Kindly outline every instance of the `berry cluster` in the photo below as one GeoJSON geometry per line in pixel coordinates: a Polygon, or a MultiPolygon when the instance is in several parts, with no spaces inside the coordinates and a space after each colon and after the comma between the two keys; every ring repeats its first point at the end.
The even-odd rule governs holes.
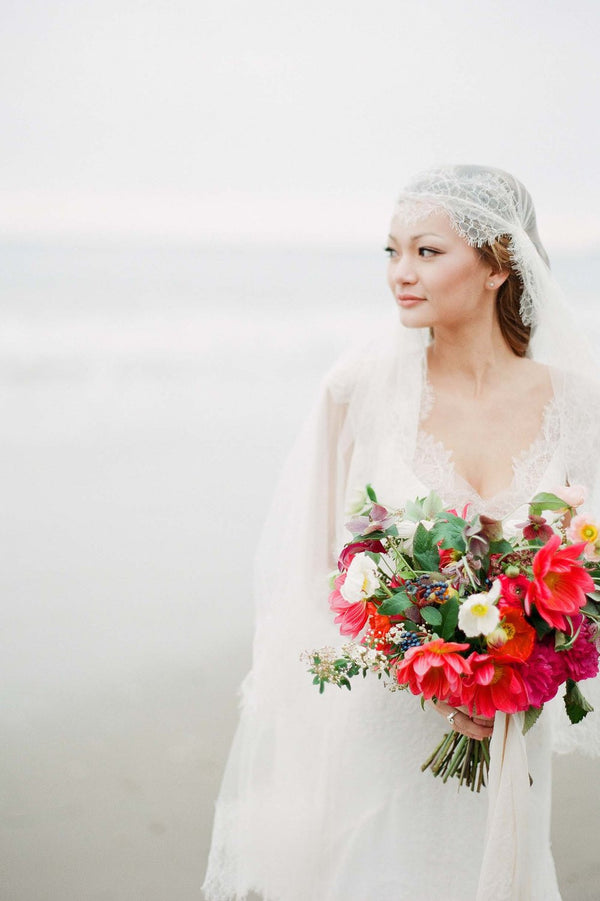
{"type": "Polygon", "coordinates": [[[418,634],[414,632],[407,631],[403,636],[399,642],[398,645],[400,649],[405,654],[410,648],[418,646],[421,644],[421,640],[418,634]]]}
{"type": "Polygon", "coordinates": [[[449,585],[444,581],[434,581],[427,575],[421,575],[412,580],[406,582],[404,586],[406,592],[411,598],[416,606],[422,607],[432,603],[442,604],[446,598],[446,593],[449,585]]]}

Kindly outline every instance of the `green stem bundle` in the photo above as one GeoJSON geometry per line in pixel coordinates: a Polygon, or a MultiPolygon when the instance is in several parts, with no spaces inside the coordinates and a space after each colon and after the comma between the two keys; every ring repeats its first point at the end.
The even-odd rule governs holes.
{"type": "Polygon", "coordinates": [[[422,771],[430,769],[434,776],[441,776],[444,782],[453,777],[459,778],[459,787],[464,784],[473,791],[479,792],[482,786],[486,786],[489,767],[489,739],[472,739],[453,731],[445,734],[440,743],[421,767],[422,771]]]}

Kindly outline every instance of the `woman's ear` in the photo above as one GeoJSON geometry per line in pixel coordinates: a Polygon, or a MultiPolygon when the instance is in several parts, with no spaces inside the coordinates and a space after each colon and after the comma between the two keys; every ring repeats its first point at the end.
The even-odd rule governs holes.
{"type": "Polygon", "coordinates": [[[486,286],[492,290],[496,290],[506,281],[510,274],[509,270],[499,270],[501,271],[490,270],[486,279],[486,286]]]}

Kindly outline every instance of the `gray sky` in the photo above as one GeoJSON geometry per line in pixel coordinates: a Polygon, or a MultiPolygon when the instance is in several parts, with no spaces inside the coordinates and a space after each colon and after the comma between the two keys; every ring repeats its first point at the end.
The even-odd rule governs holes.
{"type": "Polygon", "coordinates": [[[595,0],[507,0],[500,4],[471,0],[333,0],[306,0],[293,6],[274,0],[0,0],[0,102],[3,108],[0,147],[0,233],[6,235],[88,233],[202,239],[243,239],[345,243],[379,240],[386,228],[396,191],[412,172],[439,162],[475,162],[507,168],[529,187],[537,206],[543,240],[550,246],[600,246],[600,151],[598,49],[600,6],[595,0]]]}

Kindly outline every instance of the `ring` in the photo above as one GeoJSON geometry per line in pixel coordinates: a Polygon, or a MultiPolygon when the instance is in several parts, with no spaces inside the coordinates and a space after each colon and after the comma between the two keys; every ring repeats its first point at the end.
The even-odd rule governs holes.
{"type": "Polygon", "coordinates": [[[451,725],[454,726],[454,720],[456,716],[459,711],[455,709],[450,713],[448,714],[446,718],[451,725]]]}

